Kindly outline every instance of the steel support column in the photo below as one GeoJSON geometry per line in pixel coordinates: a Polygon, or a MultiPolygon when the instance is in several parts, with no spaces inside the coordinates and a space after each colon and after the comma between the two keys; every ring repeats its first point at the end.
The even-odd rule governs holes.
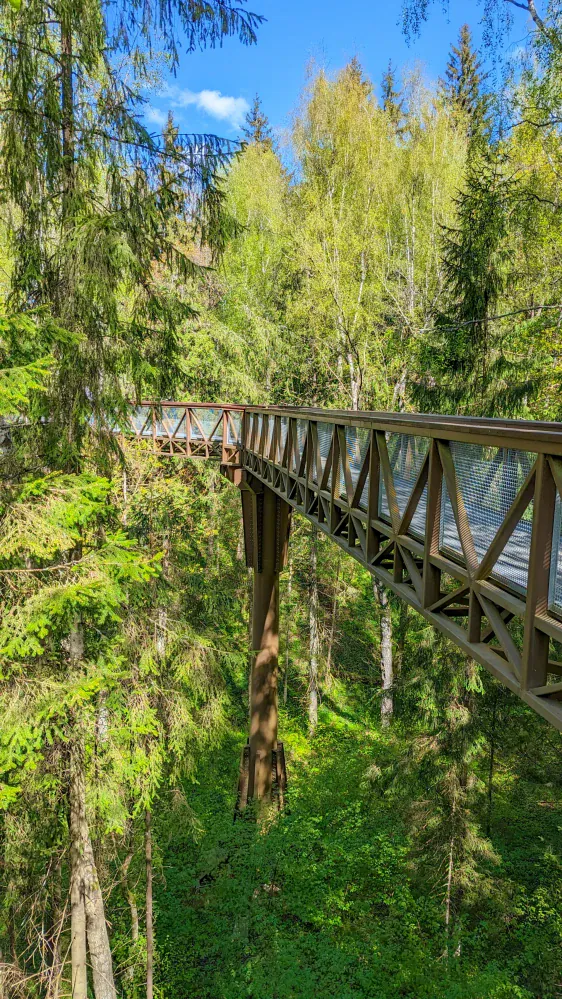
{"type": "Polygon", "coordinates": [[[252,645],[253,658],[250,694],[250,716],[248,786],[242,789],[242,805],[246,798],[267,799],[271,797],[273,781],[276,775],[278,722],[277,681],[279,642],[279,574],[285,564],[291,513],[289,505],[266,486],[246,475],[242,484],[242,502],[247,566],[253,569],[252,645]]]}
{"type": "MultiPolygon", "coordinates": [[[[279,638],[279,572],[267,569],[260,572],[254,570],[253,588],[252,637],[252,650],[254,654],[251,682],[250,705],[250,727],[249,742],[250,752],[249,797],[266,798],[272,793],[273,754],[277,747],[278,724],[278,708],[277,685],[279,638]]],[[[263,525],[266,530],[271,527],[271,522],[263,525]]],[[[274,505],[266,502],[265,507],[274,505]]],[[[268,490],[268,495],[275,497],[268,490]]]]}

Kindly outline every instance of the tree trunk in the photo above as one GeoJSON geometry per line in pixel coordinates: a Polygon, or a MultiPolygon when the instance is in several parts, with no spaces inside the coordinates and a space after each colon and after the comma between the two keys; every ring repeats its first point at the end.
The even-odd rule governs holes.
{"type": "Polygon", "coordinates": [[[393,714],[393,698],[392,694],[393,680],[392,633],[392,624],[391,607],[389,597],[383,586],[375,579],[373,586],[375,598],[378,602],[380,607],[380,664],[382,684],[381,715],[381,722],[384,728],[389,725],[393,714]]]}
{"type": "Polygon", "coordinates": [[[145,813],[145,850],[146,872],[146,999],[153,999],[153,971],[154,949],[153,922],[153,880],[152,857],[152,833],[151,812],[147,809],[145,813]]]}
{"type": "Polygon", "coordinates": [[[447,878],[445,905],[445,919],[446,941],[446,956],[450,957],[450,950],[451,932],[452,928],[451,923],[452,916],[451,907],[454,866],[454,851],[455,841],[453,835],[450,840],[449,847],[447,878]]]}
{"type": "Polygon", "coordinates": [[[128,524],[127,523],[127,515],[128,493],[128,482],[127,469],[126,464],[123,468],[122,481],[123,510],[122,520],[124,525],[128,524]]]}
{"type": "Polygon", "coordinates": [[[74,102],[73,79],[73,53],[72,30],[67,13],[61,20],[61,95],[62,117],[62,145],[65,179],[64,202],[63,207],[65,216],[69,208],[68,201],[74,188],[74,102]]]}
{"type": "Polygon", "coordinates": [[[71,897],[71,939],[72,999],[87,999],[86,920],[82,863],[83,863],[82,850],[85,816],[83,812],[83,780],[81,747],[73,741],[70,746],[70,829],[71,843],[70,847],[71,871],[70,893],[71,897]]]}
{"type": "Polygon", "coordinates": [[[287,595],[286,618],[285,662],[283,693],[283,702],[286,706],[288,695],[288,680],[290,656],[291,622],[292,605],[291,607],[292,589],[293,567],[292,557],[289,555],[288,566],[288,582],[287,595]]]}
{"type": "MultiPolygon", "coordinates": [[[[70,746],[70,786],[69,791],[71,846],[71,891],[72,959],[73,999],[86,999],[87,989],[84,931],[84,916],[88,949],[92,971],[95,999],[116,999],[111,951],[109,943],[103,898],[100,887],[87,818],[84,766],[84,746],[79,724],[74,723],[70,746]]],[[[84,657],[84,638],[82,625],[77,624],[70,633],[68,641],[69,659],[76,664],[84,657]]]]}
{"type": "Polygon", "coordinates": [[[61,957],[60,937],[65,920],[65,914],[62,909],[61,898],[61,878],[62,858],[59,856],[54,872],[52,894],[52,912],[51,925],[48,937],[48,948],[51,955],[46,994],[47,999],[59,999],[61,974],[63,969],[63,964],[61,957]]]}
{"type": "MultiPolygon", "coordinates": [[[[131,920],[131,940],[133,945],[137,944],[139,937],[139,917],[138,908],[135,896],[129,882],[128,871],[134,855],[133,838],[132,834],[128,837],[129,841],[128,851],[121,868],[123,892],[130,910],[131,920]]],[[[124,975],[127,980],[132,981],[134,977],[134,967],[132,963],[125,970],[124,975]]]]}
{"type": "Polygon", "coordinates": [[[318,528],[314,523],[311,527],[309,601],[309,669],[308,702],[309,735],[313,735],[316,729],[318,720],[318,671],[320,644],[319,627],[319,607],[317,565],[318,539],[318,528]]]}
{"type": "Polygon", "coordinates": [[[401,599],[399,609],[398,633],[396,643],[396,650],[394,658],[394,666],[393,670],[395,678],[399,676],[403,666],[405,645],[405,641],[408,629],[409,619],[409,606],[401,599]]]}
{"type": "MultiPolygon", "coordinates": [[[[168,609],[166,604],[158,602],[156,609],[154,633],[154,638],[156,653],[159,659],[163,659],[166,653],[167,641],[168,613],[168,609]]],[[[167,581],[169,566],[169,553],[170,543],[168,538],[165,534],[162,540],[162,548],[163,554],[162,563],[162,578],[167,581]]]]}
{"type": "Polygon", "coordinates": [[[489,741],[490,750],[487,787],[487,804],[486,827],[486,834],[489,838],[491,831],[491,821],[493,801],[493,781],[495,757],[497,712],[498,694],[497,688],[494,693],[491,734],[489,741]]]}
{"type": "MultiPolygon", "coordinates": [[[[70,877],[71,919],[71,972],[72,982],[71,989],[72,999],[87,999],[87,954],[86,919],[83,872],[84,840],[86,834],[85,797],[83,766],[83,748],[80,736],[76,731],[76,724],[74,723],[69,752],[69,815],[71,872],[70,877]]],[[[84,637],[82,627],[78,622],[70,633],[68,639],[68,654],[71,665],[76,666],[84,657],[84,637]]]]}
{"type": "Polygon", "coordinates": [[[250,651],[248,657],[248,714],[251,721],[251,702],[252,678],[254,657],[253,648],[253,592],[254,582],[252,569],[247,569],[247,595],[248,617],[248,647],[250,651]]]}
{"type": "Polygon", "coordinates": [[[338,547],[336,577],[333,594],[327,652],[326,659],[326,671],[327,683],[330,684],[333,648],[335,637],[338,608],[340,582],[341,560],[341,552],[338,547]]]}

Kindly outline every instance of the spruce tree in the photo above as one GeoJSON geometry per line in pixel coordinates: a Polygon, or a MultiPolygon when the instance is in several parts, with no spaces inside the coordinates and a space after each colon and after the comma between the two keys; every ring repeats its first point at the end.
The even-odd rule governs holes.
{"type": "Polygon", "coordinates": [[[382,78],[381,85],[381,92],[382,106],[397,134],[401,135],[404,131],[402,124],[404,117],[404,101],[402,97],[401,91],[396,89],[396,82],[394,70],[392,66],[392,62],[389,60],[388,67],[382,78]]]}
{"type": "Polygon", "coordinates": [[[238,35],[244,43],[253,43],[259,18],[226,0],[210,0],[201,11],[178,0],[166,4],[125,0],[116,7],[101,0],[29,0],[16,10],[4,3],[0,9],[0,85],[4,94],[0,116],[0,167],[2,174],[2,200],[9,206],[8,233],[13,260],[11,297],[14,308],[48,307],[63,327],[81,334],[80,346],[59,353],[56,384],[50,401],[49,424],[65,465],[75,464],[87,419],[122,414],[133,392],[169,393],[178,374],[179,330],[191,312],[185,293],[186,280],[197,270],[190,248],[209,241],[217,248],[221,243],[220,211],[222,199],[214,178],[233,150],[231,144],[213,136],[152,136],[142,122],[143,88],[148,86],[152,51],[164,52],[173,70],[178,61],[179,31],[185,36],[187,49],[219,44],[224,35],[238,35]],[[165,284],[162,271],[174,272],[176,282],[165,284]],[[179,238],[178,219],[184,222],[183,240],[179,238]]]}
{"type": "Polygon", "coordinates": [[[271,149],[272,145],[272,132],[269,124],[269,120],[262,110],[260,96],[256,94],[250,110],[246,113],[245,120],[246,124],[242,127],[242,132],[247,143],[257,144],[265,149],[271,149]]]}
{"type": "Polygon", "coordinates": [[[488,98],[482,90],[488,75],[482,72],[482,63],[472,45],[472,40],[469,24],[464,24],[460,29],[458,45],[452,45],[442,87],[456,110],[466,117],[468,124],[468,132],[471,138],[477,135],[483,135],[489,126],[488,119],[488,98]]]}
{"type": "Polygon", "coordinates": [[[423,374],[412,387],[418,403],[435,411],[469,413],[486,416],[515,414],[522,401],[535,394],[540,376],[541,357],[534,361],[527,357],[515,358],[504,353],[504,335],[494,318],[513,275],[513,229],[521,220],[521,193],[518,182],[511,174],[505,150],[482,141],[470,144],[464,185],[456,200],[456,217],[454,225],[443,227],[441,250],[443,272],[450,302],[449,307],[437,314],[434,332],[425,337],[416,362],[423,374]]]}

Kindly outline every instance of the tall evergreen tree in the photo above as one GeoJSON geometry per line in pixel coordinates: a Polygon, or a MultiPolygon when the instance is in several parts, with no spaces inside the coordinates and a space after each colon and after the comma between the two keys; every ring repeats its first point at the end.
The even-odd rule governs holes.
{"type": "Polygon", "coordinates": [[[241,129],[245,139],[248,143],[254,143],[268,149],[272,148],[272,132],[269,124],[269,120],[262,110],[260,96],[256,94],[252,105],[245,118],[246,125],[241,129]]]}
{"type": "Polygon", "coordinates": [[[471,31],[468,24],[464,24],[460,29],[458,45],[452,45],[446,70],[445,79],[442,83],[443,89],[455,108],[467,118],[469,135],[473,137],[484,133],[487,127],[488,107],[489,101],[483,90],[488,73],[482,73],[482,63],[472,45],[471,31]]]}
{"type": "Polygon", "coordinates": [[[450,301],[449,307],[437,316],[435,334],[425,338],[417,362],[424,373],[413,387],[414,395],[422,405],[440,411],[474,413],[488,417],[516,411],[523,400],[536,392],[540,361],[525,357],[510,356],[504,349],[504,336],[494,320],[494,315],[512,277],[513,265],[512,232],[521,211],[521,194],[516,180],[512,177],[504,149],[480,142],[470,148],[464,187],[456,199],[456,221],[442,230],[442,266],[450,301]]]}
{"type": "Polygon", "coordinates": [[[388,66],[386,71],[383,75],[381,83],[381,94],[382,106],[397,134],[400,135],[404,132],[402,125],[405,113],[404,106],[404,101],[400,90],[396,89],[396,80],[392,62],[389,60],[388,66]]]}
{"type": "Polygon", "coordinates": [[[219,247],[221,196],[214,182],[215,171],[226,163],[232,145],[213,136],[152,136],[141,123],[142,87],[147,85],[152,51],[165,51],[173,70],[178,61],[178,32],[183,31],[188,49],[218,44],[223,36],[237,34],[244,43],[253,43],[259,18],[224,0],[212,0],[200,10],[176,0],[169,4],[127,0],[116,7],[102,0],[52,0],[30,0],[16,10],[5,4],[0,9],[0,81],[3,97],[0,113],[0,167],[3,179],[2,198],[13,210],[9,213],[8,234],[13,255],[12,302],[17,307],[48,306],[64,327],[81,333],[80,346],[59,356],[58,376],[49,415],[55,434],[75,456],[87,416],[122,412],[134,388],[169,393],[178,371],[177,331],[191,311],[181,290],[196,267],[189,248],[203,240],[219,247]],[[162,280],[163,266],[176,272],[176,284],[166,286],[162,280]],[[187,237],[180,238],[178,219],[186,223],[187,237]]]}

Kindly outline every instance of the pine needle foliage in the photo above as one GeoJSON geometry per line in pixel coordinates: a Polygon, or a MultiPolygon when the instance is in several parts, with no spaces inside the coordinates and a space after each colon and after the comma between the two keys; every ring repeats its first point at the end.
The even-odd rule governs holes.
{"type": "Polygon", "coordinates": [[[51,423],[62,428],[75,447],[87,416],[122,412],[132,391],[168,395],[179,374],[179,330],[193,312],[184,294],[186,280],[202,267],[195,251],[203,243],[218,251],[224,238],[217,171],[223,169],[235,147],[213,135],[184,136],[170,128],[162,135],[152,135],[140,120],[153,53],[164,52],[172,68],[178,63],[180,31],[189,49],[220,44],[223,37],[235,34],[246,44],[254,43],[260,18],[229,2],[192,3],[127,0],[116,7],[101,0],[58,0],[46,8],[42,0],[30,0],[17,10],[3,4],[0,13],[1,100],[0,107],[0,167],[2,174],[2,198],[8,210],[8,233],[12,256],[11,307],[48,306],[62,326],[81,335],[79,349],[58,350],[57,376],[51,399],[51,423]],[[175,275],[175,285],[163,281],[163,270],[175,275]]]}
{"type": "Polygon", "coordinates": [[[242,133],[245,139],[249,143],[254,143],[265,149],[272,149],[272,132],[269,123],[269,119],[262,110],[260,96],[256,94],[251,107],[247,113],[245,119],[245,124],[242,129],[242,133]]]}
{"type": "Polygon", "coordinates": [[[457,113],[467,121],[467,133],[470,139],[481,137],[489,130],[489,96],[483,91],[488,75],[483,69],[482,63],[472,45],[471,32],[468,23],[461,26],[457,45],[452,45],[442,86],[445,95],[457,113]]]}

